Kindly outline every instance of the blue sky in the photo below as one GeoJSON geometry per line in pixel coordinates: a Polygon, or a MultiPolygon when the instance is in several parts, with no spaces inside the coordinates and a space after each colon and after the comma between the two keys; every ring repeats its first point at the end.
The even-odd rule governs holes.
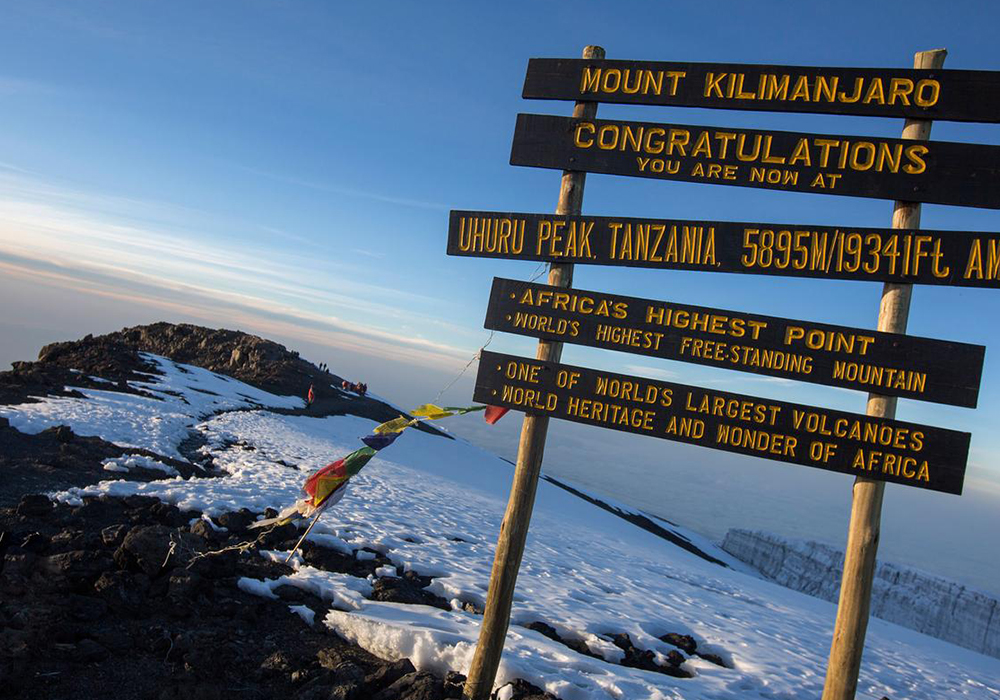
{"type": "MultiPolygon", "coordinates": [[[[0,307],[0,364],[32,357],[41,343],[163,319],[246,329],[284,341],[347,376],[364,376],[380,393],[404,404],[433,398],[488,338],[481,325],[493,275],[527,279],[537,271],[533,263],[449,258],[443,254],[449,208],[551,212],[557,200],[559,173],[507,165],[516,113],[570,114],[568,103],[523,101],[519,94],[529,56],[576,57],[587,43],[601,44],[611,58],[910,68],[914,51],[946,46],[949,68],[998,70],[994,36],[1000,13],[992,2],[785,3],[663,2],[347,3],[246,0],[239,2],[53,2],[30,0],[5,2],[0,46],[0,292],[9,302],[0,307]]],[[[584,267],[575,272],[578,287],[831,323],[873,327],[881,288],[871,283],[584,267]]],[[[920,287],[914,293],[910,333],[988,345],[982,396],[977,411],[900,401],[899,417],[974,433],[967,484],[972,497],[994,507],[1000,499],[1000,360],[1000,292],[920,287]]],[[[889,226],[890,202],[590,175],[583,210],[595,214],[889,226]]],[[[862,394],[608,352],[567,347],[565,361],[861,412],[862,394]]],[[[896,137],[901,120],[601,105],[599,117],[896,137]]],[[[754,475],[745,484],[760,491],[850,487],[846,476],[800,474],[806,470],[684,449],[668,454],[754,475]]],[[[576,445],[598,445],[648,456],[674,447],[561,427],[570,438],[565,449],[550,446],[550,459],[570,465],[576,445]]],[[[925,205],[924,228],[1000,230],[998,211],[925,205]]],[[[1000,144],[1000,126],[938,123],[934,139],[1000,144]]],[[[510,454],[517,420],[500,431],[471,433],[510,454]]],[[[489,349],[533,355],[533,340],[496,336],[489,349]]],[[[472,392],[468,374],[445,397],[466,402],[472,392]]],[[[931,508],[956,509],[960,500],[942,496],[931,508]]]]}

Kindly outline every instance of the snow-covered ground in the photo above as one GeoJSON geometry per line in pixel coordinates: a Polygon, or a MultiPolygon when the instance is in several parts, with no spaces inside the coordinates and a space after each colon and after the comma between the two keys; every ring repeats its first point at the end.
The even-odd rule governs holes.
{"type": "MultiPolygon", "coordinates": [[[[790,590],[747,573],[743,565],[692,532],[677,531],[732,569],[713,564],[543,481],[539,491],[497,684],[520,676],[567,700],[651,698],[796,700],[820,696],[835,610],[834,605],[790,590]],[[693,635],[702,650],[721,655],[731,669],[695,657],[683,665],[695,677],[680,679],[615,664],[622,654],[607,635],[627,632],[636,646],[663,655],[674,648],[656,638],[668,631],[693,635]],[[582,639],[607,661],[584,656],[523,626],[534,621],[547,622],[564,638],[582,639]]],[[[346,552],[368,548],[386,554],[395,565],[435,577],[430,590],[452,601],[452,611],[367,600],[370,581],[297,565],[295,573],[280,581],[241,581],[243,589],[267,596],[281,581],[308,588],[330,601],[331,609],[322,622],[381,657],[409,657],[418,669],[466,671],[477,639],[480,617],[461,609],[462,602],[484,602],[495,543],[510,486],[511,465],[464,442],[410,430],[382,452],[353,480],[349,494],[322,518],[310,538],[346,552]]],[[[151,377],[145,388],[163,401],[87,389],[88,399],[51,399],[39,404],[0,407],[13,426],[32,433],[57,424],[70,424],[75,431],[178,458],[177,445],[191,428],[204,434],[215,463],[228,472],[226,478],[169,478],[147,483],[108,481],[58,494],[71,502],[86,494],[146,494],[212,515],[239,508],[279,508],[294,501],[307,473],[357,448],[375,423],[356,417],[317,418],[275,414],[265,409],[228,412],[205,419],[212,412],[249,406],[299,406],[301,400],[268,395],[235,381],[159,359],[163,380],[151,377]]],[[[858,698],[953,698],[1000,699],[1000,660],[978,654],[874,618],[869,627],[858,698]]],[[[473,415],[448,420],[479,420],[473,415]]]]}

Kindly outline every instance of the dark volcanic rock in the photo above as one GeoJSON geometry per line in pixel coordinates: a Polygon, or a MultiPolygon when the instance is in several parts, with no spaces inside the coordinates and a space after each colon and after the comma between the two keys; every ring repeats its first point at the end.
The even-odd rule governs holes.
{"type": "MultiPolygon", "coordinates": [[[[262,532],[245,530],[260,515],[243,510],[216,519],[227,530],[217,531],[198,516],[147,496],[84,497],[73,506],[35,494],[91,484],[103,479],[160,480],[164,473],[135,467],[126,473],[103,470],[104,460],[140,453],[171,465],[184,477],[212,475],[193,465],[75,433],[69,426],[59,426],[28,436],[0,418],[0,651],[0,696],[38,700],[74,697],[157,698],[233,698],[315,697],[361,700],[380,694],[391,699],[443,697],[461,685],[454,677],[449,685],[430,674],[417,672],[408,660],[385,662],[332,634],[323,624],[305,625],[288,604],[307,605],[320,621],[328,605],[312,594],[290,586],[277,587],[277,601],[251,595],[238,587],[239,578],[272,579],[290,573],[290,568],[260,557],[257,548],[275,549],[302,534],[293,524],[262,532]]],[[[17,404],[45,396],[84,397],[72,387],[146,395],[140,384],[159,368],[140,353],[149,352],[225,374],[278,394],[303,396],[312,383],[318,398],[310,408],[282,411],[316,416],[349,413],[381,422],[399,416],[396,408],[331,387],[341,381],[275,343],[241,333],[163,323],[44,347],[37,362],[15,363],[10,372],[0,372],[0,405],[17,404]]],[[[302,556],[322,568],[365,577],[389,561],[382,555],[363,561],[306,543],[302,556]]],[[[448,608],[447,602],[423,589],[432,579],[411,573],[376,586],[383,598],[448,608]]],[[[194,436],[180,452],[211,469],[194,436]]]]}
{"type": "Polygon", "coordinates": [[[43,516],[52,510],[52,503],[47,496],[40,494],[30,494],[22,497],[16,508],[16,514],[24,516],[43,516]]]}
{"type": "Polygon", "coordinates": [[[52,590],[89,589],[93,583],[102,573],[112,566],[112,560],[106,553],[84,550],[78,550],[69,552],[47,556],[39,558],[35,568],[41,576],[40,585],[52,590]]]}
{"type": "MultiPolygon", "coordinates": [[[[123,479],[143,481],[163,478],[163,472],[138,468],[125,472],[110,472],[103,469],[103,460],[129,453],[144,454],[155,457],[172,466],[185,478],[195,473],[195,467],[186,463],[157,456],[150,452],[131,448],[127,450],[95,437],[76,436],[65,426],[57,426],[32,435],[19,432],[4,420],[0,425],[0,486],[0,507],[17,504],[31,511],[31,515],[42,515],[52,508],[46,496],[32,495],[38,492],[86,486],[105,479],[123,479]]],[[[0,403],[3,403],[2,389],[9,373],[0,372],[0,403]]]]}
{"type": "MultiPolygon", "coordinates": [[[[101,697],[129,700],[163,697],[209,697],[266,700],[278,697],[331,698],[366,700],[415,670],[407,660],[388,663],[329,633],[323,625],[307,626],[288,609],[289,601],[259,598],[237,588],[239,577],[274,578],[291,571],[252,552],[222,556],[210,553],[242,541],[234,536],[214,543],[189,532],[187,526],[170,527],[159,522],[170,512],[149,498],[85,498],[83,507],[55,504],[44,516],[21,516],[11,507],[0,507],[0,539],[5,563],[0,575],[0,696],[36,700],[101,697]],[[214,578],[198,575],[196,563],[228,560],[229,575],[214,578]],[[21,542],[49,543],[39,555],[23,550],[21,542]],[[119,538],[115,561],[111,548],[119,538]]],[[[441,681],[422,676],[418,682],[404,684],[410,696],[436,690],[441,681]]],[[[321,614],[325,606],[312,594],[304,593],[304,602],[321,614]]]]}
{"type": "Polygon", "coordinates": [[[445,599],[419,587],[408,579],[395,577],[377,578],[372,587],[371,599],[376,601],[426,605],[450,611],[450,606],[445,599]]]}
{"type": "Polygon", "coordinates": [[[595,658],[603,658],[590,650],[586,643],[578,639],[564,639],[560,637],[555,629],[546,623],[539,621],[535,621],[526,625],[527,628],[537,632],[548,638],[561,643],[581,654],[595,658]]]}
{"type": "Polygon", "coordinates": [[[507,685],[510,689],[510,700],[558,700],[557,697],[530,683],[522,679],[516,679],[507,685]]]}
{"type": "Polygon", "coordinates": [[[127,534],[114,556],[116,562],[121,568],[141,571],[151,578],[158,575],[172,553],[171,530],[162,525],[135,527],[127,534]]]}
{"type": "Polygon", "coordinates": [[[446,675],[443,684],[443,694],[445,698],[454,698],[461,699],[463,694],[465,684],[467,679],[465,675],[450,670],[446,675]]]}
{"type": "Polygon", "coordinates": [[[135,575],[122,571],[103,572],[93,586],[94,591],[113,609],[122,614],[132,616],[141,612],[145,597],[150,585],[147,577],[141,574],[135,575]]]}
{"type": "Polygon", "coordinates": [[[724,667],[729,667],[729,665],[725,663],[721,656],[712,653],[700,652],[695,652],[699,657],[704,659],[719,666],[724,667]]]}
{"type": "Polygon", "coordinates": [[[611,641],[618,647],[624,651],[624,657],[620,662],[622,666],[632,667],[650,671],[653,671],[680,678],[690,678],[691,674],[678,666],[685,660],[678,652],[672,651],[667,656],[668,664],[662,666],[656,662],[653,651],[640,649],[634,646],[628,634],[620,633],[611,635],[611,641]]]}
{"type": "Polygon", "coordinates": [[[224,513],[216,519],[219,525],[232,532],[242,533],[247,527],[254,522],[256,518],[255,514],[244,507],[241,511],[224,513]]]}
{"type": "Polygon", "coordinates": [[[382,665],[373,672],[365,677],[364,682],[364,687],[367,693],[373,694],[382,690],[404,676],[415,672],[416,670],[409,659],[402,659],[386,664],[382,665]]]}
{"type": "Polygon", "coordinates": [[[401,677],[386,688],[373,696],[372,700],[395,700],[403,698],[407,700],[440,700],[443,696],[443,683],[441,679],[427,672],[414,672],[401,677]]]}
{"type": "Polygon", "coordinates": [[[555,629],[546,623],[540,621],[536,621],[525,625],[526,628],[537,632],[550,639],[561,642],[562,640],[555,629]]]}
{"type": "Polygon", "coordinates": [[[108,655],[108,650],[95,641],[88,639],[84,639],[76,644],[76,648],[73,653],[73,660],[84,663],[104,660],[108,655]]]}
{"type": "Polygon", "coordinates": [[[660,640],[677,647],[689,655],[695,653],[697,647],[697,643],[695,639],[689,635],[683,635],[675,633],[669,633],[659,637],[660,640]]]}
{"type": "Polygon", "coordinates": [[[22,550],[36,554],[42,554],[49,548],[51,539],[37,532],[32,532],[25,537],[21,545],[22,550]]]}

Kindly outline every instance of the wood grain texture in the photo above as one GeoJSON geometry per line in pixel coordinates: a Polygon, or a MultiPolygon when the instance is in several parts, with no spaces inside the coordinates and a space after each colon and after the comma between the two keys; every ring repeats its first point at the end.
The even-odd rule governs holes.
{"type": "MultiPolygon", "coordinates": [[[[519,567],[522,559],[541,468],[548,425],[548,417],[526,415],[523,422],[512,488],[497,544],[479,639],[463,693],[466,700],[487,700],[491,695],[505,640],[519,567]]],[[[556,211],[559,215],[580,215],[586,178],[586,173],[566,171],[562,176],[556,211]]],[[[554,264],[550,266],[548,281],[551,286],[566,287],[572,286],[573,264],[554,264]]],[[[562,350],[562,342],[540,341],[537,350],[537,358],[558,363],[562,350]]],[[[593,119],[597,110],[596,102],[577,102],[572,117],[582,119],[593,119]]],[[[605,55],[604,48],[588,45],[583,51],[583,59],[602,59],[605,55]]]]}
{"type": "MultiPolygon", "coordinates": [[[[852,507],[839,600],[822,700],[853,700],[856,693],[870,610],[871,594],[880,534],[881,516],[885,483],[858,476],[853,489],[852,507]]],[[[912,290],[912,285],[887,283],[884,287],[879,309],[878,330],[895,333],[906,333],[912,290]]],[[[891,226],[902,229],[919,228],[921,208],[919,204],[907,201],[896,201],[891,226]]],[[[867,415],[883,418],[895,417],[897,398],[872,393],[867,404],[867,415]]],[[[913,66],[918,69],[940,69],[948,53],[944,49],[916,53],[913,66]]],[[[930,136],[931,122],[923,120],[907,120],[902,135],[904,139],[925,140],[930,136]]]]}

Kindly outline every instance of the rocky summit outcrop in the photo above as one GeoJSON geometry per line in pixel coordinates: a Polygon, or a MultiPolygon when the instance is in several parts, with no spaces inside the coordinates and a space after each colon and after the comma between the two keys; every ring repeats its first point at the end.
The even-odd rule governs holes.
{"type": "Polygon", "coordinates": [[[132,327],[98,337],[88,336],[81,341],[61,342],[44,346],[39,353],[38,364],[75,368],[87,367],[89,371],[107,379],[129,379],[143,364],[136,351],[147,352],[167,357],[177,362],[194,365],[230,376],[273,393],[288,395],[304,396],[310,385],[321,380],[339,385],[341,378],[328,373],[321,373],[317,367],[278,343],[239,331],[161,322],[148,325],[132,327]]]}
{"type": "MultiPolygon", "coordinates": [[[[0,372],[0,404],[15,404],[34,401],[43,396],[67,396],[81,398],[80,389],[109,390],[135,394],[145,393],[135,383],[147,380],[159,370],[140,353],[159,355],[180,363],[193,365],[240,380],[250,385],[278,395],[305,397],[312,385],[316,401],[300,412],[315,416],[350,414],[382,422],[398,417],[399,410],[370,396],[360,396],[340,390],[342,378],[300,357],[298,353],[272,341],[240,331],[159,322],[130,328],[99,336],[89,335],[80,340],[53,343],[42,347],[36,362],[14,362],[10,371],[0,372]]],[[[431,425],[421,424],[416,429],[442,436],[448,436],[431,425]]]]}

